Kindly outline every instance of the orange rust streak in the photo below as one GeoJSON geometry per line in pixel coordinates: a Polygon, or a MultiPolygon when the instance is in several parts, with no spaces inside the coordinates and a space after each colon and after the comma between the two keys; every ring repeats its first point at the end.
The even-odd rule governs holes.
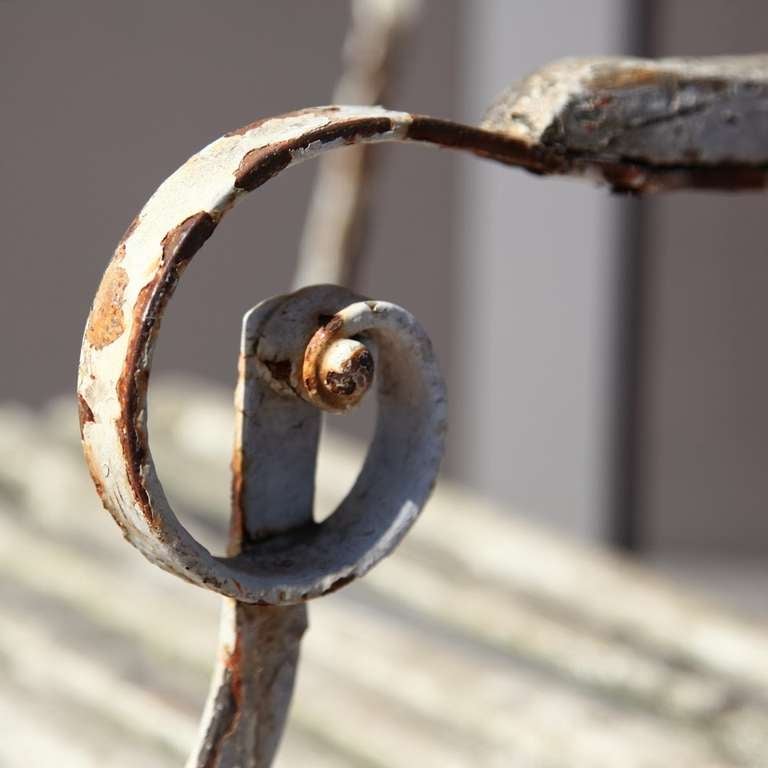
{"type": "Polygon", "coordinates": [[[234,451],[231,466],[232,473],[231,500],[231,516],[228,547],[228,556],[235,556],[241,552],[245,525],[243,505],[244,476],[244,459],[241,447],[238,446],[234,451]]]}
{"type": "Polygon", "coordinates": [[[78,394],[78,408],[81,440],[83,438],[84,426],[86,423],[90,423],[94,421],[94,415],[92,410],[85,399],[81,394],[78,394]]]}
{"type": "Polygon", "coordinates": [[[302,378],[305,389],[311,395],[316,395],[319,389],[318,374],[318,357],[329,342],[337,336],[343,326],[343,319],[336,314],[313,335],[306,347],[303,364],[302,378]]]}
{"type": "Polygon", "coordinates": [[[640,66],[629,69],[618,69],[608,68],[595,74],[589,81],[589,86],[593,89],[598,90],[602,89],[615,90],[650,85],[660,85],[675,78],[667,72],[661,72],[655,69],[640,66]]]}
{"type": "Polygon", "coordinates": [[[129,279],[128,274],[124,268],[120,266],[117,260],[113,260],[107,269],[102,280],[90,315],[86,332],[86,339],[95,349],[101,349],[117,340],[125,332],[125,322],[123,309],[124,295],[129,279]]]}
{"type": "Polygon", "coordinates": [[[117,384],[117,392],[121,407],[121,414],[117,423],[129,483],[145,518],[153,529],[161,522],[156,519],[140,472],[148,454],[148,444],[143,417],[148,384],[150,352],[157,333],[164,308],[173,292],[181,274],[191,258],[215,229],[216,221],[205,210],[189,217],[168,232],[162,240],[163,257],[154,276],[140,291],[133,307],[133,328],[121,374],[117,384]]]}
{"type": "Polygon", "coordinates": [[[242,657],[242,640],[239,628],[236,630],[235,645],[231,652],[226,654],[224,660],[224,665],[230,675],[230,686],[232,695],[237,709],[241,709],[243,693],[242,689],[243,685],[241,665],[242,657]]]}

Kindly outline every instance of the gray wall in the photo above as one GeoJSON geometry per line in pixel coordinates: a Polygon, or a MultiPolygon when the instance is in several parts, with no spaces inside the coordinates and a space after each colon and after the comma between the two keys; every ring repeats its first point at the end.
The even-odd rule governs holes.
{"type": "MultiPolygon", "coordinates": [[[[191,0],[56,3],[0,1],[0,120],[3,278],[0,284],[0,398],[36,403],[73,389],[80,334],[98,280],[123,229],[160,181],[189,155],[220,133],[261,116],[327,101],[339,67],[338,53],[347,23],[347,0],[232,1],[222,4],[191,0]]],[[[382,147],[369,255],[359,288],[367,293],[401,302],[422,319],[433,337],[449,380],[451,415],[448,470],[463,481],[531,516],[591,537],[604,534],[615,445],[611,440],[617,319],[615,303],[625,205],[582,183],[538,179],[449,153],[410,147],[382,147]]],[[[641,419],[637,473],[644,538],[651,547],[723,547],[764,551],[768,536],[766,454],[768,364],[758,339],[766,320],[767,263],[761,250],[764,197],[678,195],[650,205],[643,269],[641,419]]],[[[502,86],[551,59],[566,55],[628,51],[631,0],[546,0],[535,2],[428,0],[403,56],[403,74],[389,101],[392,106],[475,121],[502,86]]],[[[280,177],[237,208],[187,272],[162,333],[155,369],[188,372],[232,385],[241,312],[260,299],[285,289],[291,274],[314,169],[310,163],[280,177]]],[[[761,1],[640,2],[654,14],[657,53],[709,53],[763,49],[768,9],[761,1]]]]}
{"type": "MultiPolygon", "coordinates": [[[[209,3],[201,0],[119,3],[80,0],[70,3],[0,3],[0,98],[8,107],[4,121],[3,202],[6,223],[0,234],[5,262],[0,309],[2,359],[7,361],[0,383],[0,396],[34,403],[73,388],[81,330],[99,277],[121,232],[158,183],[190,154],[222,132],[262,116],[326,101],[339,68],[338,53],[347,22],[347,0],[209,3]]],[[[360,286],[364,292],[403,303],[428,326],[448,377],[452,413],[447,470],[496,498],[590,536],[602,530],[612,245],[615,227],[607,195],[581,184],[546,182],[445,153],[411,147],[382,147],[369,255],[360,286]]],[[[562,2],[512,4],[500,2],[464,3],[430,0],[406,48],[400,82],[389,100],[392,106],[473,120],[505,84],[552,58],[567,54],[621,51],[624,5],[592,0],[568,24],[552,29],[551,17],[569,5],[562,2]]],[[[288,286],[314,168],[310,163],[276,179],[233,212],[188,271],[167,316],[156,358],[155,371],[184,371],[232,385],[240,317],[247,306],[288,286]]]]}
{"type": "MultiPolygon", "coordinates": [[[[721,195],[688,193],[669,196],[650,202],[644,288],[643,387],[640,483],[646,544],[652,550],[688,550],[697,554],[735,552],[765,555],[768,548],[768,363],[763,336],[768,323],[768,261],[765,243],[767,201],[763,194],[721,195]]],[[[701,0],[694,5],[684,0],[655,2],[654,37],[657,55],[702,55],[766,51],[768,5],[760,0],[701,0]]]]}
{"type": "MultiPolygon", "coordinates": [[[[35,403],[62,392],[73,392],[81,333],[92,297],[116,241],[156,186],[193,152],[222,133],[260,117],[328,101],[339,67],[339,52],[347,23],[347,0],[212,3],[199,0],[138,1],[126,3],[79,0],[71,2],[0,2],[0,102],[3,106],[2,204],[0,310],[0,397],[35,403]]],[[[182,370],[233,384],[241,314],[255,302],[287,288],[293,267],[314,166],[310,163],[282,176],[236,209],[186,274],[163,329],[154,370],[182,370]]],[[[450,207],[456,167],[435,152],[386,148],[380,154],[377,217],[362,290],[408,305],[428,327],[443,358],[450,364],[448,296],[451,270],[450,207]]],[[[392,95],[392,104],[445,116],[454,113],[456,12],[453,1],[427,4],[422,22],[408,41],[402,68],[409,73],[392,95]]]]}
{"type": "MultiPolygon", "coordinates": [[[[621,201],[583,182],[543,179],[466,159],[462,164],[457,240],[461,245],[461,324],[456,333],[462,361],[460,429],[465,442],[461,478],[525,514],[587,537],[601,537],[607,529],[612,443],[614,320],[620,234],[625,211],[621,201]]],[[[464,119],[474,120],[508,83],[550,61],[564,56],[626,53],[629,46],[628,3],[611,0],[588,0],[574,5],[557,0],[523,4],[490,0],[462,5],[466,51],[462,83],[464,119]]]]}

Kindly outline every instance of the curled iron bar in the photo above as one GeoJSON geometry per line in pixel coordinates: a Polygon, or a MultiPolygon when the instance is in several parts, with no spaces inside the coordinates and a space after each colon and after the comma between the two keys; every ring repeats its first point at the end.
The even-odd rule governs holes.
{"type": "Polygon", "coordinates": [[[84,451],[98,493],[126,536],[150,561],[189,581],[227,597],[222,627],[222,656],[212,690],[203,737],[190,766],[270,765],[290,698],[298,644],[305,624],[304,601],[341,587],[364,572],[395,547],[427,499],[439,463],[444,425],[443,387],[426,337],[408,313],[387,303],[367,302],[333,287],[317,287],[259,305],[245,320],[242,371],[238,394],[240,417],[235,459],[232,535],[228,555],[215,557],[188,533],[169,505],[151,459],[146,415],[148,376],[162,314],[187,264],[239,198],[295,163],[340,145],[386,141],[420,142],[465,151],[539,174],[573,174],[601,178],[619,191],[643,192],[684,187],[756,188],[765,186],[768,169],[768,56],[737,59],[644,61],[631,59],[571,60],[550,65],[501,98],[481,127],[379,108],[326,106],[259,121],[221,137],[195,155],[163,183],[129,227],[104,274],[87,323],[80,360],[78,391],[84,451]],[[379,368],[381,414],[374,440],[357,483],[337,511],[321,524],[311,522],[311,484],[317,428],[317,408],[345,407],[348,387],[366,388],[374,367],[379,368]],[[281,454],[270,450],[269,435],[279,435],[281,454]]]}
{"type": "MultiPolygon", "coordinates": [[[[444,388],[427,337],[410,314],[391,303],[365,300],[338,286],[315,286],[262,302],[244,318],[236,395],[237,425],[233,463],[233,506],[228,554],[269,582],[279,599],[293,601],[297,587],[318,579],[323,592],[333,591],[363,572],[392,549],[417,517],[433,485],[442,454],[445,425],[444,388]],[[356,484],[336,511],[322,524],[313,523],[315,465],[321,411],[342,412],[358,405],[371,386],[377,369],[379,416],[374,439],[356,484]]],[[[226,598],[221,620],[219,657],[198,742],[187,766],[270,766],[284,726],[297,665],[300,639],[306,626],[306,605],[260,606],[226,598]]]]}

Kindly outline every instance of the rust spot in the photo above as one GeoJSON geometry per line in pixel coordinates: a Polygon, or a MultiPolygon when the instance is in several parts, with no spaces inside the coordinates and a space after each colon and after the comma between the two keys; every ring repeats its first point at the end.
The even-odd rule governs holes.
{"type": "MultiPolygon", "coordinates": [[[[244,156],[235,174],[235,187],[248,191],[255,189],[286,168],[292,162],[292,153],[305,149],[315,142],[329,143],[340,139],[346,143],[354,143],[360,139],[382,134],[392,129],[392,120],[383,116],[374,118],[352,118],[348,120],[340,120],[309,132],[293,140],[274,143],[265,147],[253,149],[244,156]]],[[[308,110],[308,114],[322,113],[323,110],[308,110]]]]}
{"type": "Polygon", "coordinates": [[[346,361],[342,369],[338,371],[327,371],[324,384],[332,394],[348,398],[360,389],[367,389],[373,380],[374,372],[374,361],[369,349],[361,348],[354,353],[350,359],[346,361]]]}
{"type": "MultiPolygon", "coordinates": [[[[241,552],[246,534],[243,500],[245,463],[241,446],[237,446],[233,454],[230,466],[232,475],[231,488],[231,512],[227,554],[234,557],[241,552]]],[[[241,589],[239,583],[237,588],[241,589]]]]}
{"type": "Polygon", "coordinates": [[[337,315],[333,315],[323,324],[322,331],[328,336],[332,336],[338,333],[343,326],[343,320],[341,316],[337,315]]]}
{"type": "Polygon", "coordinates": [[[117,425],[129,482],[149,524],[154,526],[148,495],[142,479],[142,467],[146,460],[148,449],[145,427],[146,392],[148,384],[151,353],[165,306],[170,298],[184,269],[192,257],[214,231],[217,222],[208,212],[202,211],[189,217],[165,235],[162,241],[163,255],[158,271],[153,279],[140,292],[133,310],[134,323],[123,368],[117,387],[117,392],[121,407],[121,417],[117,425]]]}
{"type": "Polygon", "coordinates": [[[112,343],[122,335],[125,329],[125,325],[123,309],[124,293],[129,280],[127,272],[117,261],[113,259],[106,271],[101,281],[88,322],[86,333],[86,339],[91,346],[100,349],[112,343]]]}
{"type": "Polygon", "coordinates": [[[750,167],[735,165],[701,166],[695,167],[676,165],[665,166],[647,165],[640,163],[631,164],[626,163],[603,163],[599,165],[603,177],[615,193],[637,195],[656,192],[660,190],[689,189],[708,189],[753,190],[764,189],[768,184],[768,167],[762,166],[750,167]]]}
{"type": "Polygon", "coordinates": [[[407,139],[415,141],[422,141],[448,148],[467,150],[478,156],[517,166],[536,173],[549,173],[556,171],[556,166],[549,154],[536,147],[531,147],[519,140],[498,132],[461,124],[437,118],[414,115],[407,133],[407,139]]]}
{"type": "Polygon", "coordinates": [[[275,361],[265,360],[262,361],[269,371],[271,375],[275,380],[283,382],[289,382],[292,368],[290,360],[275,361]]]}
{"type": "Polygon", "coordinates": [[[286,168],[291,163],[291,152],[287,141],[252,150],[244,156],[235,174],[235,188],[252,191],[286,168]]]}
{"type": "Polygon", "coordinates": [[[318,391],[318,358],[327,344],[343,327],[343,320],[339,315],[334,315],[312,336],[305,350],[304,361],[302,372],[303,383],[308,393],[315,395],[318,391]]]}
{"type": "Polygon", "coordinates": [[[242,701],[242,674],[240,670],[240,642],[238,634],[236,645],[232,655],[225,656],[222,661],[225,667],[229,685],[228,696],[222,701],[213,722],[214,730],[208,733],[201,753],[199,763],[202,768],[220,768],[220,763],[222,748],[237,726],[239,721],[242,701]]]}
{"type": "Polygon", "coordinates": [[[199,250],[215,229],[216,223],[211,215],[204,211],[189,217],[165,235],[162,241],[163,249],[163,263],[174,262],[173,270],[178,271],[182,263],[186,262],[199,250]]]}
{"type": "Polygon", "coordinates": [[[694,169],[690,172],[689,179],[690,185],[699,189],[711,189],[715,190],[730,189],[753,190],[764,189],[768,184],[768,168],[764,166],[755,167],[719,165],[715,167],[694,169]]]}
{"type": "Polygon", "coordinates": [[[92,423],[94,420],[94,416],[92,410],[82,395],[78,394],[78,408],[81,440],[84,434],[84,425],[87,423],[92,423]]]}
{"type": "Polygon", "coordinates": [[[630,194],[640,194],[644,189],[648,181],[649,175],[648,171],[636,165],[626,164],[606,164],[602,169],[603,178],[611,187],[614,192],[618,192],[630,194]]]}
{"type": "Polygon", "coordinates": [[[589,81],[589,88],[596,90],[616,90],[641,86],[654,85],[659,85],[672,79],[669,73],[664,73],[654,69],[645,67],[637,67],[629,69],[617,69],[609,65],[595,74],[589,81]]]}
{"type": "Polygon", "coordinates": [[[242,640],[240,631],[236,629],[236,634],[235,645],[231,652],[227,654],[224,660],[224,665],[230,676],[230,689],[236,708],[239,710],[242,704],[242,672],[241,668],[242,658],[242,640]]]}
{"type": "Polygon", "coordinates": [[[302,143],[307,145],[318,140],[325,144],[341,139],[346,143],[355,143],[358,139],[367,138],[386,133],[392,130],[393,126],[392,120],[387,117],[379,117],[373,118],[369,117],[338,121],[304,136],[302,143]]]}
{"type": "Polygon", "coordinates": [[[337,591],[354,581],[356,577],[355,574],[349,574],[349,575],[336,579],[324,592],[325,595],[333,593],[337,591]]]}

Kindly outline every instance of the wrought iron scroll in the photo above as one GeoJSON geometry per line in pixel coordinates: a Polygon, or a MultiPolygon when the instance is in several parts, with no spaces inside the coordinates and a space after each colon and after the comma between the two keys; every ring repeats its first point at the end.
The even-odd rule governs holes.
{"type": "Polygon", "coordinates": [[[233,462],[233,503],[229,555],[249,567],[259,561],[263,577],[277,577],[279,605],[255,605],[226,598],[221,623],[220,649],[199,744],[189,761],[190,768],[216,765],[269,766],[281,735],[293,686],[301,636],[306,626],[306,609],[295,586],[315,582],[322,593],[332,592],[369,568],[394,547],[416,518],[434,481],[441,456],[445,423],[444,390],[428,339],[411,315],[387,302],[366,301],[336,286],[316,286],[258,304],[244,319],[236,401],[237,425],[233,462]],[[315,464],[321,411],[342,412],[357,405],[372,385],[377,368],[379,420],[370,450],[356,484],[332,516],[324,523],[313,522],[315,464]]]}
{"type": "Polygon", "coordinates": [[[104,504],[130,541],[153,563],[190,582],[217,592],[229,600],[222,624],[222,654],[208,707],[208,721],[191,766],[270,765],[290,696],[299,640],[305,625],[303,602],[335,590],[363,574],[396,546],[427,499],[440,461],[445,423],[442,386],[426,336],[407,312],[384,302],[370,302],[333,287],[317,287],[259,305],[245,320],[238,401],[240,416],[235,461],[233,520],[230,552],[214,556],[188,533],[167,501],[150,453],[146,411],[151,358],[163,313],[186,266],[237,200],[286,168],[337,146],[385,141],[416,142],[465,151],[539,174],[573,174],[603,180],[615,189],[637,193],[684,187],[755,188],[765,186],[768,169],[768,57],[708,61],[603,59],[563,61],[541,71],[501,98],[481,127],[373,107],[322,106],[256,122],[221,137],[195,155],[161,185],[129,227],[104,274],[87,323],[81,353],[78,387],[83,444],[91,475],[104,504]],[[320,524],[311,520],[311,488],[318,410],[345,407],[369,386],[373,368],[378,369],[380,416],[374,439],[358,482],[336,512],[320,524]]]}

